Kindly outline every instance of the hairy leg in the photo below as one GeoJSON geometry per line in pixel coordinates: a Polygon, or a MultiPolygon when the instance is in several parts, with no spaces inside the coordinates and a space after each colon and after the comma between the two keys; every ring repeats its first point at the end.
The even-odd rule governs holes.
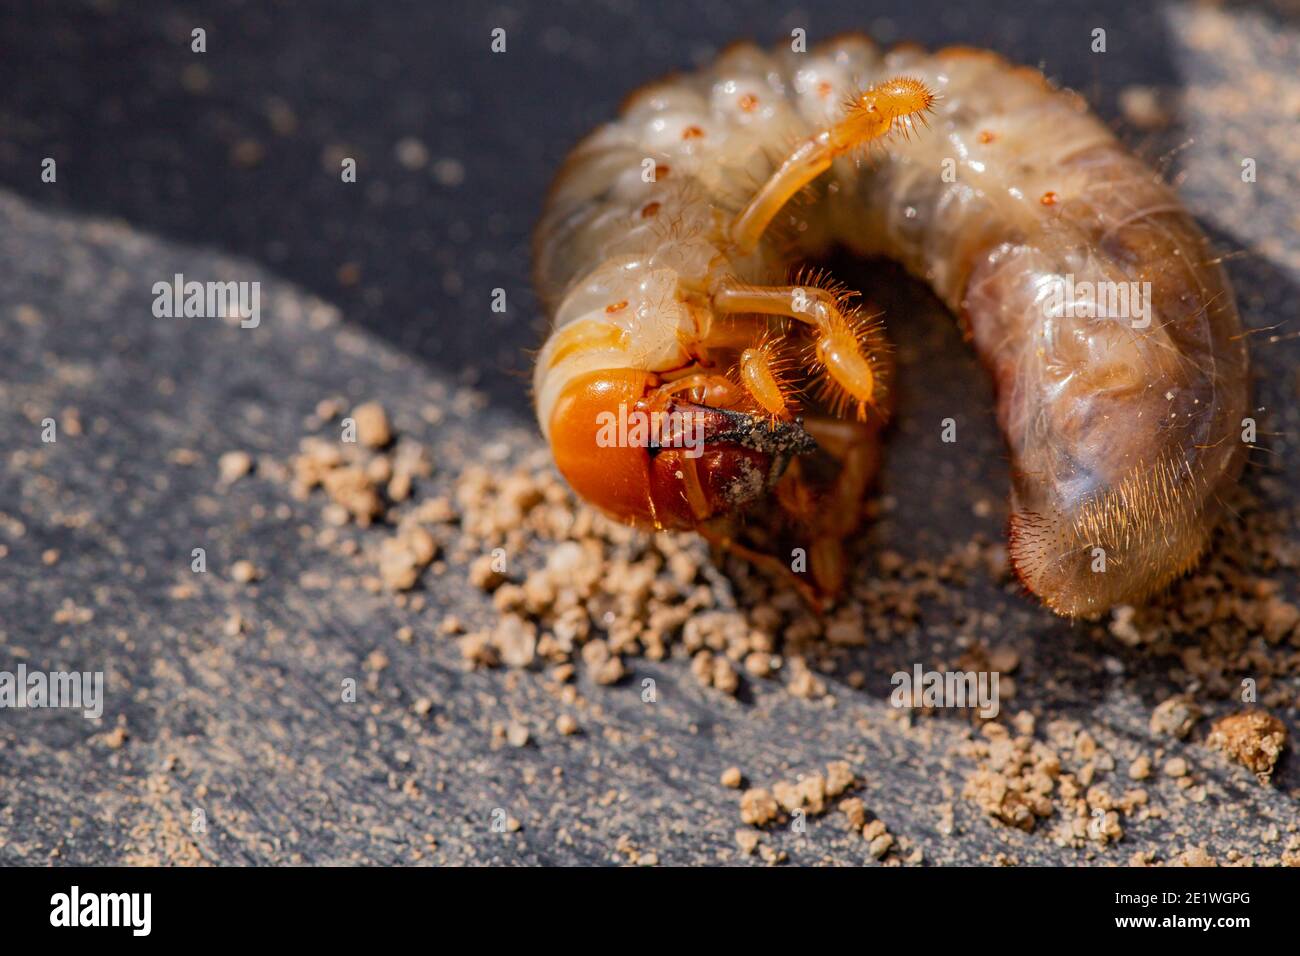
{"type": "Polygon", "coordinates": [[[908,117],[919,117],[930,108],[934,98],[932,93],[916,79],[898,77],[858,93],[849,100],[842,118],[831,127],[799,143],[743,210],[734,219],[730,228],[730,238],[741,253],[748,253],[754,249],[773,218],[790,199],[829,168],[836,158],[890,133],[900,121],[908,117]]]}
{"type": "MultiPolygon", "coordinates": [[[[778,501],[794,502],[801,513],[794,518],[812,534],[809,549],[809,569],[820,593],[832,595],[840,593],[848,576],[843,543],[860,525],[864,497],[880,466],[879,429],[856,422],[818,416],[805,419],[804,427],[816,440],[820,449],[836,461],[839,467],[830,486],[812,494],[806,489],[790,488],[785,495],[778,495],[778,501]]],[[[784,481],[807,483],[800,470],[788,473],[784,481]]]]}

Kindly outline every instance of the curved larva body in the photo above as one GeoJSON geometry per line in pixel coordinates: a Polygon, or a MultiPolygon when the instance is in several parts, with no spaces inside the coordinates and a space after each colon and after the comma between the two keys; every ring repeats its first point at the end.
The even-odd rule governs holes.
{"type": "Polygon", "coordinates": [[[819,255],[832,243],[896,259],[929,284],[962,320],[996,380],[999,417],[1014,464],[1010,555],[1024,583],[1060,614],[1087,614],[1146,596],[1189,567],[1200,554],[1243,457],[1238,431],[1246,409],[1246,353],[1235,303],[1200,230],[1171,193],[1074,95],[1054,90],[1037,71],[1013,67],[993,54],[956,48],[931,54],[909,46],[884,53],[864,39],[846,37],[805,55],[735,47],[705,72],[644,89],[633,96],[619,119],[579,145],[558,178],[537,238],[539,291],[554,314],[554,330],[538,361],[535,383],[539,423],[557,449],[557,410],[574,382],[603,369],[640,369],[654,375],[691,366],[691,343],[714,322],[708,292],[724,274],[755,285],[782,281],[792,262],[819,255]],[[791,223],[779,243],[767,239],[745,255],[728,242],[726,225],[795,142],[833,123],[852,91],[902,73],[938,94],[925,128],[892,138],[865,163],[844,156],[816,181],[811,202],[780,215],[791,223]],[[1088,289],[1134,292],[1123,315],[1096,315],[1087,308],[1088,289]],[[669,173],[649,183],[641,175],[646,156],[669,173]]]}

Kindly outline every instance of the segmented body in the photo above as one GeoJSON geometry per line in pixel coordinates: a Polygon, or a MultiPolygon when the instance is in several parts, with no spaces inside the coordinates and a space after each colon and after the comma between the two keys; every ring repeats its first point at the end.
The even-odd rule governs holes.
{"type": "Polygon", "coordinates": [[[1013,458],[1010,556],[1024,583],[1060,614],[1087,614],[1144,597],[1189,567],[1200,555],[1242,461],[1241,423],[1247,407],[1247,359],[1238,314],[1225,277],[1195,222],[1153,172],[1128,152],[1077,96],[1054,89],[1040,74],[981,50],[902,47],[886,52],[861,37],[845,37],[804,54],[734,47],[706,70],[637,91],[617,121],[601,128],[576,148],[556,182],[537,236],[537,285],[555,320],[534,380],[538,419],[554,448],[557,404],[572,381],[601,369],[630,367],[670,375],[696,361],[692,346],[715,320],[708,295],[724,275],[756,286],[783,282],[793,264],[822,255],[833,244],[895,259],[928,284],[960,318],[996,381],[999,420],[1013,458]],[[806,202],[786,208],[752,252],[729,243],[726,224],[774,171],[792,143],[832,124],[853,92],[898,74],[916,78],[937,95],[926,130],[906,127],[867,157],[841,157],[814,183],[806,202]],[[1149,322],[1134,314],[1101,317],[1052,297],[1068,280],[1072,285],[1149,283],[1149,322]],[[642,176],[646,157],[659,169],[651,183],[642,176]]]}

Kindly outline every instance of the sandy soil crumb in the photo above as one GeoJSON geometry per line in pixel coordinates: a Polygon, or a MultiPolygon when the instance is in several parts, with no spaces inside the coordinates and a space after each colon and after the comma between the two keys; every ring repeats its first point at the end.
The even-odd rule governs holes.
{"type": "Polygon", "coordinates": [[[356,439],[363,445],[372,449],[379,449],[388,445],[392,439],[392,431],[387,414],[382,405],[376,402],[370,402],[361,405],[354,409],[352,415],[356,425],[356,439]]]}
{"type": "Polygon", "coordinates": [[[1152,713],[1150,721],[1150,729],[1153,734],[1169,736],[1179,739],[1185,739],[1201,716],[1199,708],[1188,696],[1176,696],[1168,699],[1157,706],[1152,713]]]}
{"type": "Polygon", "coordinates": [[[1260,710],[1251,710],[1227,716],[1214,723],[1206,745],[1221,751],[1256,774],[1262,783],[1268,781],[1287,741],[1286,725],[1272,715],[1260,710]]]}
{"type": "Polygon", "coordinates": [[[755,788],[746,791],[741,795],[740,806],[742,821],[753,826],[764,826],[777,819],[780,809],[778,803],[769,790],[762,788],[755,788]]]}
{"type": "Polygon", "coordinates": [[[252,458],[247,452],[235,450],[224,454],[218,459],[218,469],[220,481],[223,485],[229,485],[248,474],[252,470],[253,464],[252,458]]]}

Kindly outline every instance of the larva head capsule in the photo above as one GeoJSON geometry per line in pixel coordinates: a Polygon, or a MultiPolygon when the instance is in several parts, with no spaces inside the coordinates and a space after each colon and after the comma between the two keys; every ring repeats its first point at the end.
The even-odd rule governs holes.
{"type": "MultiPolygon", "coordinates": [[[[556,465],[577,495],[617,520],[654,529],[695,529],[710,519],[738,511],[769,493],[793,455],[811,451],[815,444],[796,422],[775,423],[743,411],[683,400],[656,387],[656,376],[641,370],[626,368],[594,371],[570,381],[557,398],[549,423],[549,438],[556,465]]],[[[731,383],[719,378],[717,386],[725,390],[731,383]]]]}

